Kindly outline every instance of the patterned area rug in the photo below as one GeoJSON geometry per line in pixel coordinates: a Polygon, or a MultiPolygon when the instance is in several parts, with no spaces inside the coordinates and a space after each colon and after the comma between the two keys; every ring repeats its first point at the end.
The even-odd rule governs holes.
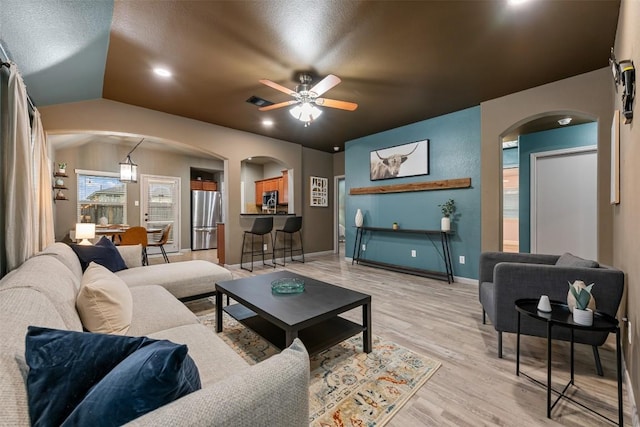
{"type": "MultiPolygon", "coordinates": [[[[427,357],[422,356],[391,342],[385,341],[374,335],[373,340],[373,351],[368,354],[362,353],[362,340],[360,334],[311,358],[310,405],[310,426],[326,427],[333,426],[358,426],[377,427],[385,425],[402,406],[439,368],[440,363],[427,357]]],[[[225,313],[223,318],[224,332],[219,336],[250,364],[254,364],[279,352],[279,350],[239,323],[225,313]]],[[[199,318],[202,323],[215,330],[215,314],[208,314],[199,318]]]]}

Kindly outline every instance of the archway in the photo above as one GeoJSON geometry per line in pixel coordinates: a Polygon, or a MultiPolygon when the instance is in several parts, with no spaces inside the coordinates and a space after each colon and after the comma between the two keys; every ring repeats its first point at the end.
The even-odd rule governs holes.
{"type": "MultiPolygon", "coordinates": [[[[584,125],[596,121],[589,115],[574,111],[550,111],[526,118],[510,126],[501,136],[502,151],[501,210],[501,243],[500,250],[507,252],[530,252],[530,195],[531,182],[530,177],[529,156],[542,151],[561,150],[572,148],[582,145],[597,145],[597,123],[587,130],[583,129],[584,125]],[[523,177],[520,172],[526,173],[523,177]],[[585,137],[585,132],[590,132],[585,137]]],[[[597,230],[590,230],[595,234],[597,230]]],[[[595,198],[595,192],[591,195],[595,198]]]]}

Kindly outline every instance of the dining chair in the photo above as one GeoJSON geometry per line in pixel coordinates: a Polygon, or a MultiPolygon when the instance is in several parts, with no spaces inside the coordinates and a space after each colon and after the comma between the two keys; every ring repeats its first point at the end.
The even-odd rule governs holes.
{"type": "Polygon", "coordinates": [[[146,247],[148,246],[147,229],[144,227],[139,226],[135,226],[127,229],[120,237],[119,245],[133,245],[142,244],[142,265],[148,265],[148,260],[146,247]]]}
{"type": "Polygon", "coordinates": [[[168,263],[170,262],[166,252],[164,246],[168,241],[172,228],[172,224],[168,224],[163,230],[160,239],[157,241],[152,241],[147,244],[148,247],[159,247],[162,253],[165,262],[168,263]]]}

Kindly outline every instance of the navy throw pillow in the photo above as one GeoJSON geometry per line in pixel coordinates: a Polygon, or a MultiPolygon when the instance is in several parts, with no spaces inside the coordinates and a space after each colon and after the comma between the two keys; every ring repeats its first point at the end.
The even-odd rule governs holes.
{"type": "MultiPolygon", "coordinates": [[[[51,329],[29,326],[26,339],[26,360],[30,369],[27,378],[29,410],[32,426],[83,425],[88,416],[85,411],[93,411],[92,399],[85,401],[89,396],[100,396],[100,401],[111,401],[106,406],[113,405],[114,398],[122,408],[117,415],[112,410],[96,415],[96,425],[122,424],[142,414],[142,410],[152,411],[161,400],[157,392],[168,398],[182,395],[200,388],[199,374],[197,368],[187,353],[187,347],[166,341],[159,341],[143,337],[131,337],[51,329]],[[132,391],[137,397],[105,396],[106,390],[112,388],[112,380],[99,385],[115,370],[111,378],[116,378],[121,391],[132,391]],[[145,351],[129,361],[130,356],[153,345],[152,351],[145,351]],[[166,373],[156,373],[154,369],[167,369],[166,373]],[[184,382],[189,385],[177,385],[171,381],[184,382]],[[152,381],[164,380],[161,387],[152,381]],[[140,393],[144,402],[135,401],[140,393]],[[151,390],[138,386],[145,383],[151,390]],[[135,361],[142,362],[137,370],[135,361]],[[74,411],[80,404],[83,409],[74,411]],[[116,374],[121,369],[125,374],[116,374]],[[151,376],[143,379],[139,375],[151,376]],[[127,399],[131,408],[126,407],[127,399]],[[66,420],[73,414],[73,418],[66,420]]],[[[158,406],[172,401],[168,400],[158,406]]]]}
{"type": "Polygon", "coordinates": [[[94,245],[82,245],[72,244],[71,246],[78,257],[82,267],[83,273],[92,261],[97,263],[105,267],[111,271],[116,272],[127,268],[127,267],[122,257],[114,244],[105,235],[94,245]]]}
{"type": "Polygon", "coordinates": [[[201,388],[198,369],[193,361],[187,354],[187,346],[175,344],[168,341],[157,341],[139,349],[124,360],[95,385],[61,426],[119,426],[201,388]]]}
{"type": "Polygon", "coordinates": [[[51,329],[29,326],[27,331],[25,356],[29,369],[27,380],[29,411],[32,426],[59,426],[71,413],[93,386],[97,383],[123,360],[141,347],[154,341],[147,338],[141,338],[51,329]]]}

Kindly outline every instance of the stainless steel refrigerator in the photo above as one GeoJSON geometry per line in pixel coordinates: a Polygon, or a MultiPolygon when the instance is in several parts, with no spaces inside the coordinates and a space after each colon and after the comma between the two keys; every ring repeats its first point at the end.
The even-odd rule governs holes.
{"type": "Polygon", "coordinates": [[[217,248],[217,223],[222,222],[222,196],[220,192],[216,191],[206,191],[194,190],[192,193],[192,201],[191,205],[192,217],[192,242],[191,246],[192,250],[199,250],[217,248]]]}

